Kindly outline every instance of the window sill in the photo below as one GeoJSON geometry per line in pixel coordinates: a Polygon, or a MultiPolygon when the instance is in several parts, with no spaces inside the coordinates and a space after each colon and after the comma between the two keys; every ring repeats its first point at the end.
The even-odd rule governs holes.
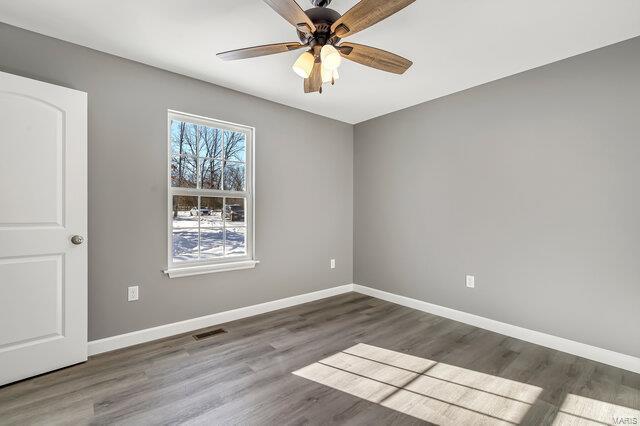
{"type": "Polygon", "coordinates": [[[168,269],[163,272],[171,278],[177,278],[197,275],[231,271],[247,269],[253,269],[260,261],[250,260],[243,261],[239,261],[217,264],[199,265],[168,269]]]}

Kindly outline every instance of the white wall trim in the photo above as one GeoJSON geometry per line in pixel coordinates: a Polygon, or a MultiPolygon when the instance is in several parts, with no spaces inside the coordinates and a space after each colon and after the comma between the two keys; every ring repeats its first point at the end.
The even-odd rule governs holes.
{"type": "Polygon", "coordinates": [[[640,374],[640,358],[635,357],[540,332],[504,323],[487,318],[399,295],[360,285],[354,283],[353,291],[411,308],[465,323],[501,334],[585,358],[613,366],[640,374]]]}
{"type": "Polygon", "coordinates": [[[141,330],[88,342],[88,355],[94,355],[130,346],[176,335],[261,314],[301,304],[353,291],[353,284],[344,285],[286,298],[245,307],[222,312],[178,322],[141,330]]]}
{"type": "Polygon", "coordinates": [[[247,269],[253,269],[260,262],[255,260],[247,260],[243,261],[237,261],[224,263],[214,264],[195,265],[178,268],[173,268],[163,271],[171,278],[178,278],[204,274],[207,274],[219,272],[226,272],[247,269]]]}
{"type": "Polygon", "coordinates": [[[88,354],[95,355],[114,350],[229,322],[353,291],[404,306],[461,322],[508,336],[610,365],[640,374],[640,358],[635,357],[517,326],[415,299],[356,284],[347,284],[331,288],[214,314],[92,341],[88,342],[88,354]]]}

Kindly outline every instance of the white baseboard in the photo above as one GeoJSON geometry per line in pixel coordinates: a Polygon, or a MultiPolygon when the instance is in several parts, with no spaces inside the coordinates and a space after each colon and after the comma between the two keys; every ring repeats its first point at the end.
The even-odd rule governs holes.
{"type": "Polygon", "coordinates": [[[536,344],[634,372],[640,374],[640,358],[635,357],[536,331],[504,323],[487,318],[372,288],[356,284],[348,284],[327,289],[218,313],[178,322],[88,342],[88,355],[94,355],[130,346],[176,335],[301,304],[353,291],[404,306],[461,322],[536,344]]]}
{"type": "Polygon", "coordinates": [[[285,308],[325,298],[353,291],[353,284],[348,284],[327,289],[245,307],[213,314],[205,316],[123,334],[88,342],[88,352],[90,356],[130,346],[176,335],[200,329],[285,308]]]}
{"type": "Polygon", "coordinates": [[[640,358],[635,357],[540,332],[504,323],[494,320],[441,306],[360,285],[354,283],[353,291],[401,305],[475,326],[484,329],[557,350],[606,364],[637,373],[640,373],[640,358]]]}

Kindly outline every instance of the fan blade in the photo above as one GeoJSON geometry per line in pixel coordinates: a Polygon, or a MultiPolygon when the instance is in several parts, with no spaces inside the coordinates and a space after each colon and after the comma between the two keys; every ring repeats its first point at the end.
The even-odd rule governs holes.
{"type": "Polygon", "coordinates": [[[341,38],[352,35],[369,27],[377,23],[394,14],[414,2],[416,0],[361,0],[332,25],[331,30],[335,35],[341,38]]]}
{"type": "Polygon", "coordinates": [[[311,20],[302,9],[295,0],[263,0],[267,4],[286,20],[294,26],[300,31],[306,34],[311,34],[316,31],[316,27],[311,20]]]}
{"type": "Polygon", "coordinates": [[[402,74],[413,64],[413,62],[395,54],[379,49],[364,45],[346,42],[337,47],[343,57],[366,66],[393,73],[402,74]]]}
{"type": "Polygon", "coordinates": [[[309,78],[304,80],[304,92],[306,93],[317,92],[321,90],[322,85],[321,68],[321,62],[316,62],[313,67],[309,78]]]}
{"type": "Polygon", "coordinates": [[[281,43],[258,46],[251,47],[223,52],[217,54],[218,57],[226,61],[233,60],[244,59],[262,56],[286,52],[299,49],[306,46],[297,42],[291,42],[289,43],[281,43]]]}

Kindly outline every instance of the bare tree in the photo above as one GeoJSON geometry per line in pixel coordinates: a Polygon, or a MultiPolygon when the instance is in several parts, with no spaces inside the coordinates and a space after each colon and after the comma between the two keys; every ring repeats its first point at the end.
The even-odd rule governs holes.
{"type": "Polygon", "coordinates": [[[225,162],[224,165],[224,189],[239,191],[244,191],[245,175],[245,164],[244,166],[246,148],[245,137],[245,133],[228,131],[225,132],[224,155],[225,162]]]}
{"type": "Polygon", "coordinates": [[[237,161],[244,161],[244,155],[240,155],[245,152],[245,135],[240,132],[232,132],[226,131],[226,140],[224,146],[224,157],[226,160],[237,161]]]}
{"type": "Polygon", "coordinates": [[[221,164],[220,159],[222,148],[222,130],[216,128],[212,128],[204,126],[199,126],[200,138],[200,145],[199,152],[201,157],[203,157],[200,170],[202,184],[210,188],[220,188],[221,164]]]}
{"type": "MultiPolygon", "coordinates": [[[[241,132],[229,131],[197,124],[175,121],[172,124],[172,146],[178,151],[172,153],[176,157],[172,163],[172,181],[179,187],[196,187],[198,177],[203,187],[220,189],[224,167],[224,189],[240,191],[244,190],[245,180],[245,152],[246,148],[245,135],[241,132]]],[[[178,212],[183,201],[184,197],[175,197],[173,205],[174,218],[178,216],[178,212]]]]}
{"type": "Polygon", "coordinates": [[[245,177],[245,168],[244,164],[234,163],[226,163],[224,173],[224,186],[226,190],[240,191],[244,191],[245,177]]]}
{"type": "MultiPolygon", "coordinates": [[[[176,182],[178,186],[182,186],[184,177],[184,163],[185,159],[183,155],[184,151],[184,146],[186,130],[186,123],[182,122],[179,122],[177,135],[172,132],[172,145],[177,145],[178,147],[177,170],[174,170],[176,166],[172,166],[172,175],[174,182],[176,182]]],[[[173,208],[173,216],[175,219],[178,215],[178,202],[174,197],[173,208]]]]}

